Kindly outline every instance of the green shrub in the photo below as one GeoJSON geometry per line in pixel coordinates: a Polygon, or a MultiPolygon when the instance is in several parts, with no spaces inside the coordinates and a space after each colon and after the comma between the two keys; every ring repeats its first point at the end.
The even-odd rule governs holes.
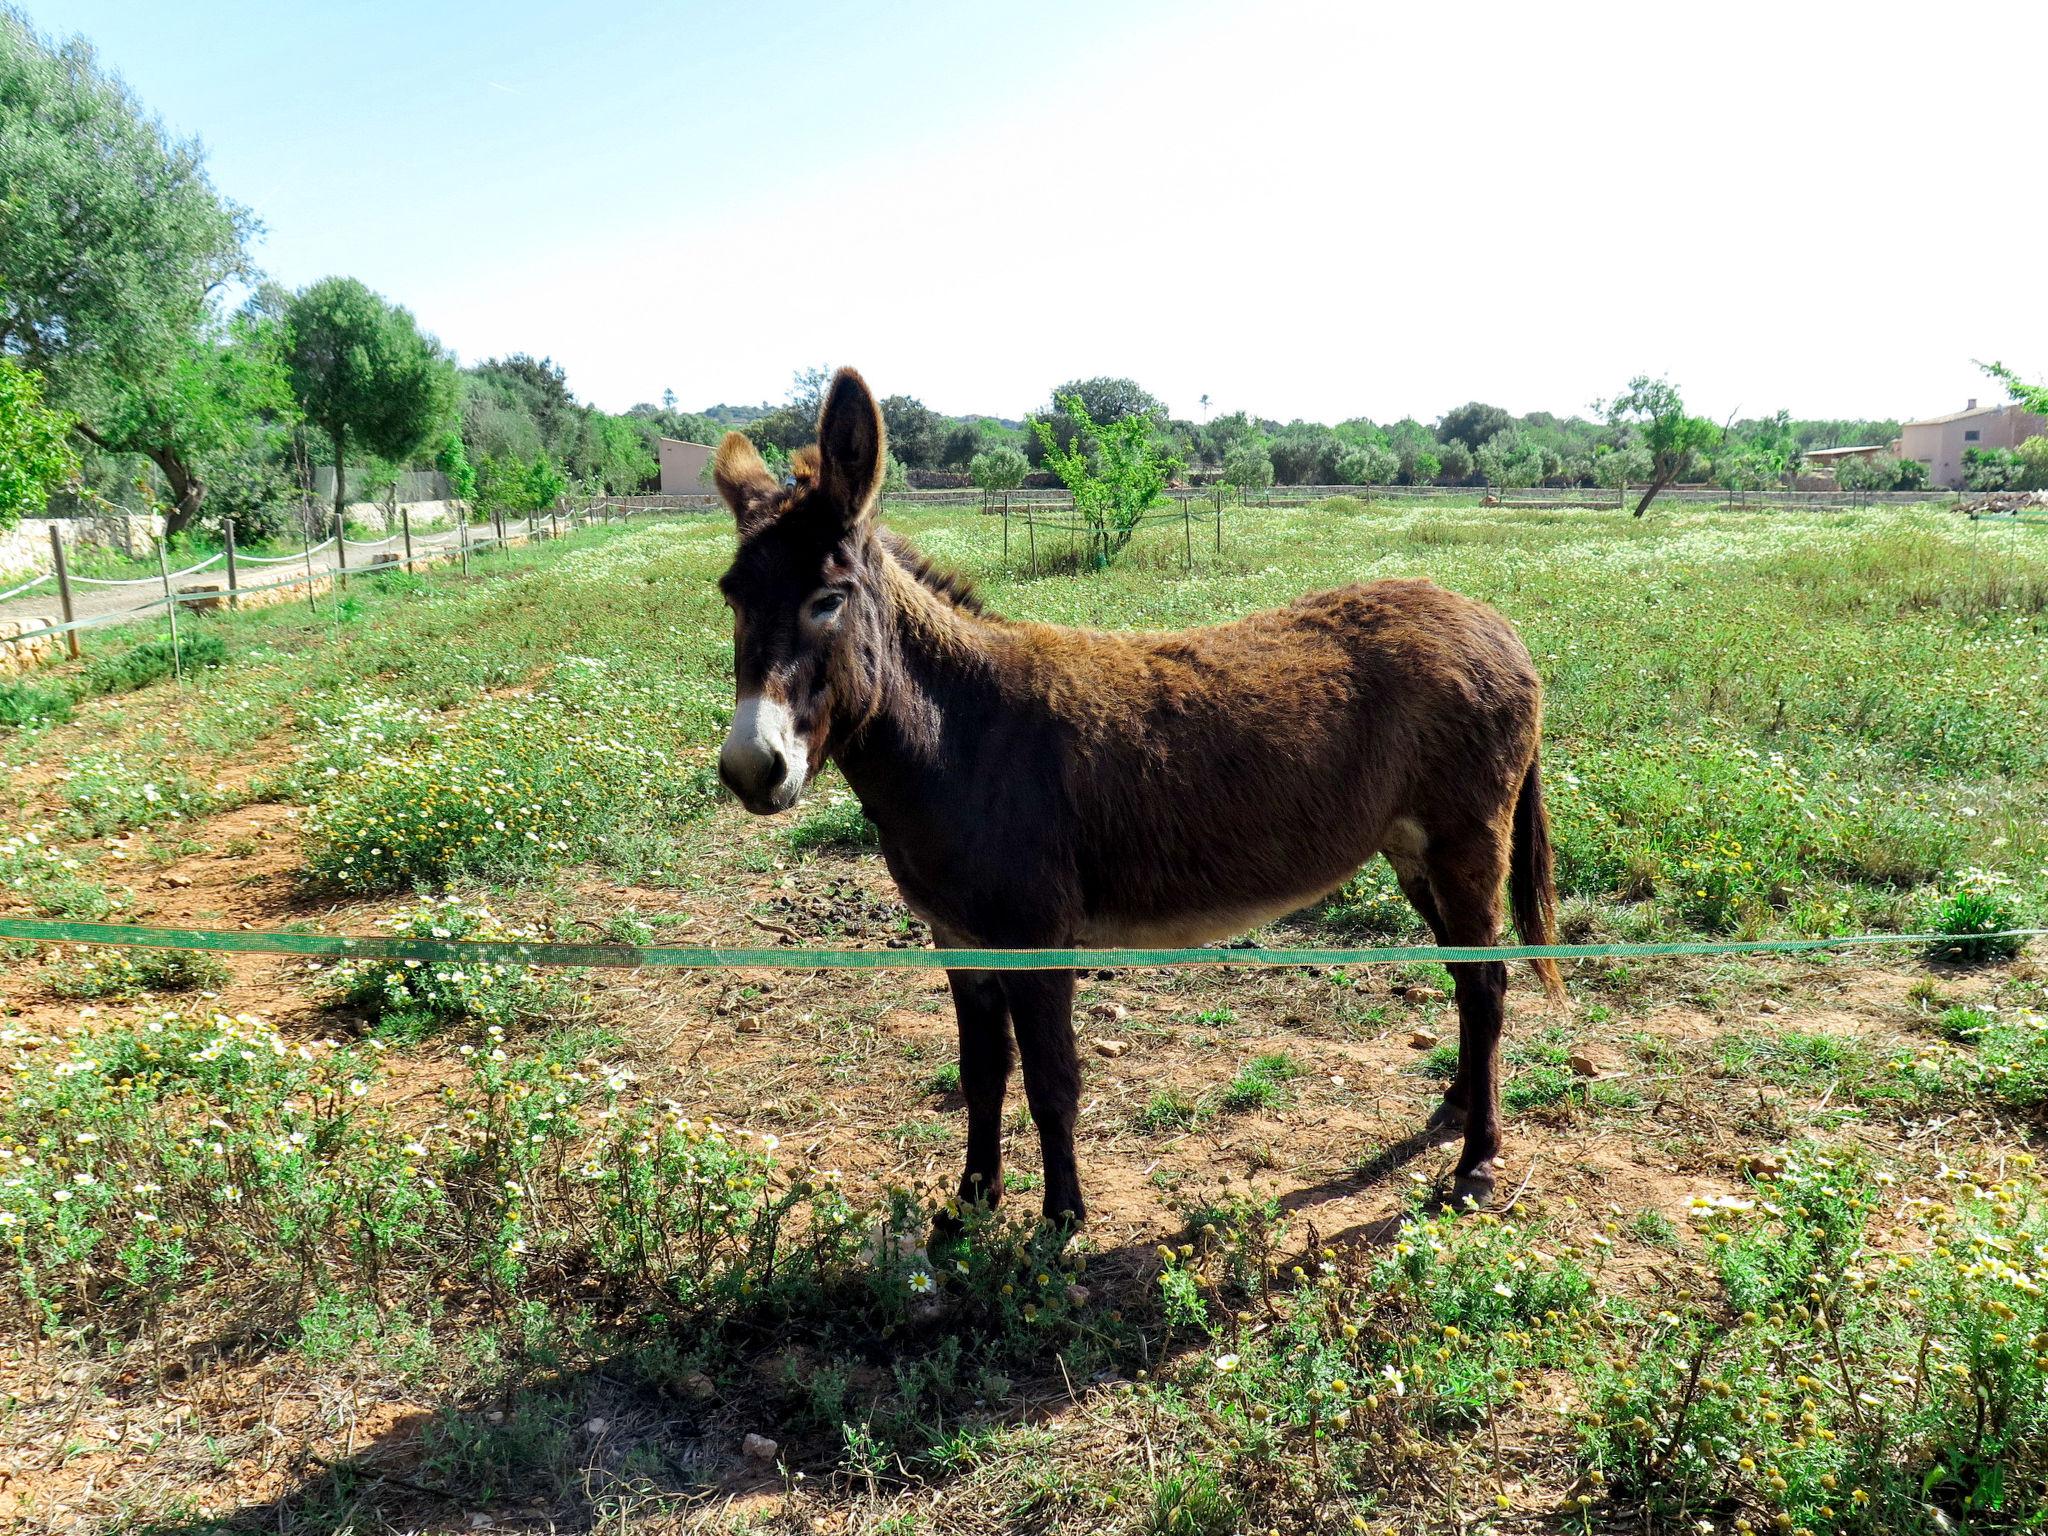
{"type": "Polygon", "coordinates": [[[187,673],[222,666],[227,658],[227,647],[220,637],[205,630],[182,631],[176,653],[168,636],[150,640],[122,652],[93,655],[88,661],[81,681],[89,694],[117,694],[136,690],[174,674],[180,664],[187,673]]]}
{"type": "Polygon", "coordinates": [[[1224,1092],[1223,1105],[1234,1111],[1274,1108],[1285,1099],[1285,1084],[1300,1074],[1300,1067],[1285,1052],[1258,1056],[1242,1070],[1224,1092]]]}
{"type": "Polygon", "coordinates": [[[1579,1373],[1587,1406],[1581,1460],[1615,1492],[1666,1518],[1710,1507],[1752,1529],[1906,1532],[2027,1528],[2048,1499],[2048,1299],[2039,1269],[2048,1247],[2048,1201],[2025,1175],[1983,1185],[1959,1178],[1952,1203],[1910,1202],[1899,1215],[1921,1229],[1910,1249],[1893,1233],[1877,1248],[1866,1230],[1885,1203],[1874,1175],[1848,1156],[1809,1150],[1749,1196],[1695,1200],[1718,1273],[1719,1295],[1647,1318],[1642,1333],[1593,1352],[1579,1373]]]}
{"type": "Polygon", "coordinates": [[[0,726],[21,727],[67,720],[71,717],[74,700],[69,690],[63,687],[24,680],[0,680],[0,726]]]}
{"type": "Polygon", "coordinates": [[[1971,963],[2017,955],[2023,941],[2016,937],[1985,937],[2023,926],[2019,911],[2005,893],[2011,878],[1994,872],[1971,869],[1963,871],[1933,912],[1933,928],[1944,936],[1930,947],[1934,957],[1971,963]]]}
{"type": "MultiPolygon", "coordinates": [[[[322,975],[320,985],[344,1005],[361,1009],[387,1030],[410,1036],[424,1035],[455,1021],[471,1021],[492,1027],[498,1033],[538,1012],[549,995],[548,983],[539,967],[495,960],[344,959],[322,975]]],[[[453,898],[423,901],[378,919],[375,925],[396,938],[459,942],[538,940],[538,930],[510,926],[497,918],[487,907],[453,898]]]]}
{"type": "Polygon", "coordinates": [[[73,999],[128,1000],[147,994],[218,990],[232,980],[231,968],[217,955],[202,951],[98,948],[81,949],[50,964],[43,973],[45,982],[57,996],[73,999]]]}

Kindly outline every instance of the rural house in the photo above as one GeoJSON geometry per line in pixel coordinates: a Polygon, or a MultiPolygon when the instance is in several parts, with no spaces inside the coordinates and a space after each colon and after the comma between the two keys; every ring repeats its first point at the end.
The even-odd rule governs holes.
{"type": "Polygon", "coordinates": [[[1899,458],[1917,460],[1927,467],[1929,486],[1961,490],[1964,482],[1964,452],[1969,449],[2011,449],[2030,437],[2048,432],[2048,419],[2013,404],[1982,407],[1972,398],[1964,410],[1935,418],[1904,423],[1892,449],[1899,458]]]}
{"type": "Polygon", "coordinates": [[[704,473],[715,451],[711,446],[661,436],[658,440],[659,492],[664,495],[701,494],[706,488],[704,473]]]}

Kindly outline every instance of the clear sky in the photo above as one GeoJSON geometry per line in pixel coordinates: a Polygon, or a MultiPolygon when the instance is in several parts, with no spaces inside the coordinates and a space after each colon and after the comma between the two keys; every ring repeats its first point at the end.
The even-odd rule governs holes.
{"type": "Polygon", "coordinates": [[[685,407],[781,398],[797,366],[854,362],[882,392],[914,393],[940,411],[1020,415],[1072,376],[1134,376],[1183,416],[1241,408],[1277,418],[1432,417],[1475,396],[1514,410],[1581,411],[1638,372],[1667,373],[1705,413],[1917,416],[1997,394],[1970,359],[2001,357],[2032,378],[2048,374],[2048,174],[2038,117],[2048,4],[1489,4],[1034,0],[1027,5],[831,3],[450,5],[429,0],[25,0],[39,30],[84,34],[173,129],[205,140],[217,185],[265,221],[257,259],[288,285],[350,273],[405,305],[467,361],[518,350],[554,356],[580,396],[616,411],[672,387],[685,407]]]}

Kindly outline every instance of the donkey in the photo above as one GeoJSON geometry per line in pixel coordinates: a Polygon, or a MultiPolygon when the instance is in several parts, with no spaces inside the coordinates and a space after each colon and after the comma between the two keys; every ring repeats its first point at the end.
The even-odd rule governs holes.
{"type": "MultiPolygon", "coordinates": [[[[1548,822],[1538,768],[1542,694],[1528,651],[1494,610],[1420,580],[1390,580],[1318,594],[1230,623],[1178,632],[1097,632],[1000,619],[874,517],[886,457],[882,414],[860,374],[840,369],[821,407],[818,442],[778,481],[743,434],[727,433],[714,457],[714,481],[738,522],[736,556],[718,584],[733,615],[737,706],[718,760],[721,779],[752,813],[788,811],[827,759],[836,763],[878,832],[887,869],[941,947],[1187,947],[1240,933],[1331,893],[1377,852],[1441,945],[1493,946],[1501,935],[1503,883],[1525,942],[1552,942],[1555,904],[1548,822]]],[[[1080,1092],[1071,971],[950,971],[968,1124],[962,1203],[1000,1198],[1002,1114],[1014,1043],[1043,1152],[1045,1217],[1078,1224],[1086,1215],[1073,1144],[1080,1092]]],[[[1461,1056],[1431,1127],[1464,1134],[1451,1197],[1485,1203],[1500,1146],[1498,1055],[1508,976],[1502,962],[1454,965],[1461,1056]]],[[[1564,995],[1554,962],[1534,962],[1553,1002],[1564,995]]]]}

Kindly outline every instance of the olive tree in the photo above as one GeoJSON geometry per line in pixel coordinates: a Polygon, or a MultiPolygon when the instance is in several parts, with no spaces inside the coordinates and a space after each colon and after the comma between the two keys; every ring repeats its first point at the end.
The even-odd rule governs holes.
{"type": "Polygon", "coordinates": [[[79,38],[55,45],[34,32],[19,13],[0,8],[0,348],[44,375],[51,404],[71,419],[71,431],[106,452],[143,455],[160,470],[173,497],[166,524],[174,533],[194,523],[204,502],[208,461],[238,445],[256,412],[279,403],[267,390],[277,376],[222,323],[217,296],[225,283],[251,275],[246,242],[259,227],[250,213],[214,190],[197,140],[174,139],[79,38]]]}

